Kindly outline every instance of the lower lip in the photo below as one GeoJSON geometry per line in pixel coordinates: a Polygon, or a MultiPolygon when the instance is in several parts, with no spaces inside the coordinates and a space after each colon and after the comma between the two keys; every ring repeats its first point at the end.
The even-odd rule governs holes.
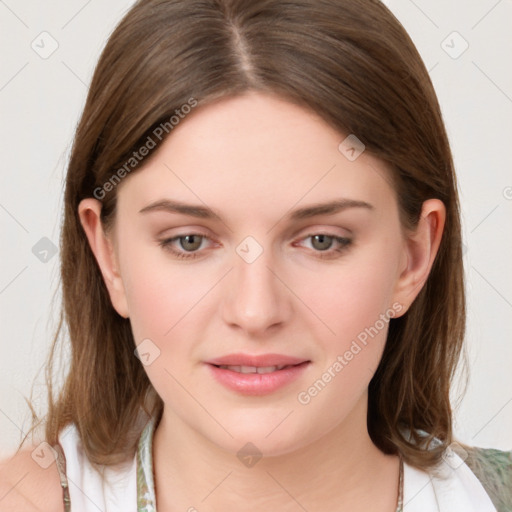
{"type": "Polygon", "coordinates": [[[257,396],[262,395],[269,394],[281,388],[297,379],[305,370],[309,363],[309,361],[272,372],[263,374],[253,373],[245,374],[226,369],[222,369],[209,363],[208,365],[216,380],[226,387],[241,394],[257,396]]]}

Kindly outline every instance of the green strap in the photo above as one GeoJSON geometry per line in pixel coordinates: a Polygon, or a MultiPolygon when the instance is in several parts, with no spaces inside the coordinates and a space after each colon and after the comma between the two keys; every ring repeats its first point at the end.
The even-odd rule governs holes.
{"type": "Polygon", "coordinates": [[[465,462],[478,478],[491,499],[498,512],[512,512],[512,451],[503,451],[495,449],[489,449],[470,447],[464,447],[468,453],[465,462]]]}
{"type": "Polygon", "coordinates": [[[151,418],[142,433],[139,441],[137,453],[137,512],[156,512],[156,498],[154,492],[153,462],[152,457],[152,442],[156,419],[151,418]]]}

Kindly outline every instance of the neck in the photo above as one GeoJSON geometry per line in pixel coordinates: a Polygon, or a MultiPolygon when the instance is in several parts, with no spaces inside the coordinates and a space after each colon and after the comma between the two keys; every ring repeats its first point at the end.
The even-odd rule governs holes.
{"type": "Polygon", "coordinates": [[[154,434],[153,450],[157,507],[159,512],[179,510],[207,512],[222,510],[246,512],[273,510],[287,511],[312,510],[337,511],[341,510],[394,512],[396,507],[399,471],[399,457],[383,454],[371,441],[366,426],[366,396],[364,396],[349,418],[319,439],[299,449],[282,455],[263,457],[255,465],[244,466],[234,453],[224,450],[192,429],[164,407],[163,416],[154,434]]]}

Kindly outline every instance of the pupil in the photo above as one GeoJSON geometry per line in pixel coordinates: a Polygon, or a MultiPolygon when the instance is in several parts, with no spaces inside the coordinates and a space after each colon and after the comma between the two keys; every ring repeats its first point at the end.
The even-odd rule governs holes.
{"type": "Polygon", "coordinates": [[[200,245],[200,236],[196,235],[187,235],[181,238],[185,242],[181,244],[184,249],[192,250],[197,249],[200,245]],[[194,237],[198,238],[197,239],[195,243],[194,242],[194,237]]]}
{"type": "Polygon", "coordinates": [[[318,241],[319,243],[320,241],[320,247],[317,246],[317,249],[321,250],[325,250],[329,248],[332,242],[332,237],[331,237],[327,235],[319,234],[321,235],[315,235],[313,238],[314,242],[318,241]]]}

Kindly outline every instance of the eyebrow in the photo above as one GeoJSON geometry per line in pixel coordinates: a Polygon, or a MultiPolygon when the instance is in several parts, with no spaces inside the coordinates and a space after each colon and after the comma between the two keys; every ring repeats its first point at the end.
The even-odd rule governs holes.
{"type": "MultiPolygon", "coordinates": [[[[332,215],[350,208],[360,208],[370,210],[375,210],[372,205],[364,201],[341,198],[324,203],[319,203],[306,206],[292,211],[284,217],[288,220],[300,220],[321,215],[332,215]]],[[[159,211],[182,214],[195,217],[209,219],[216,219],[222,221],[221,216],[215,211],[208,207],[199,205],[187,204],[175,200],[163,199],[152,203],[140,210],[139,213],[145,213],[159,211]]]]}

